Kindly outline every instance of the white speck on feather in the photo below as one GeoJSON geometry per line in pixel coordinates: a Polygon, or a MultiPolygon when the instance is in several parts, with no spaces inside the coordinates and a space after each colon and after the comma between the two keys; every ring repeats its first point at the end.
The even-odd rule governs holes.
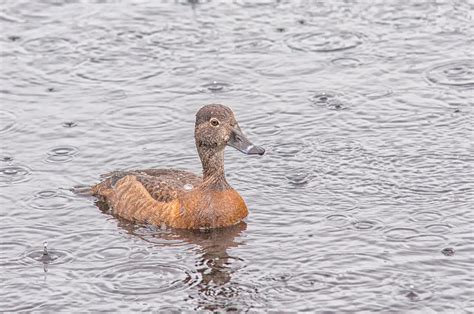
{"type": "Polygon", "coordinates": [[[182,187],[186,190],[192,190],[193,189],[193,185],[188,183],[189,184],[186,184],[182,187]]]}

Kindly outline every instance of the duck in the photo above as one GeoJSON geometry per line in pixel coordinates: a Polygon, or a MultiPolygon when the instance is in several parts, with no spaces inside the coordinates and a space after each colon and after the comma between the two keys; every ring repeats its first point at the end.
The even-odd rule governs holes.
{"type": "Polygon", "coordinates": [[[91,194],[107,205],[112,214],[124,219],[137,223],[149,224],[161,227],[165,226],[177,229],[209,229],[229,227],[241,223],[248,215],[248,208],[240,194],[230,186],[226,179],[224,169],[224,150],[228,146],[232,147],[247,155],[264,155],[265,149],[251,143],[241,130],[233,112],[230,108],[221,104],[209,104],[200,108],[196,114],[194,134],[196,148],[202,165],[202,177],[188,171],[175,169],[152,169],[121,171],[114,171],[103,176],[101,182],[91,187],[91,194]]]}

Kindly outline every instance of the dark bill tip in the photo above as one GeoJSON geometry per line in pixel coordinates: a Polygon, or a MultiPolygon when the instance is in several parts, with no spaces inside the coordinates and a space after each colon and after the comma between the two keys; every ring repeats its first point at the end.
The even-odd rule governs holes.
{"type": "Polygon", "coordinates": [[[242,133],[239,127],[235,127],[232,133],[232,136],[227,144],[227,145],[231,146],[235,148],[243,153],[250,155],[262,155],[265,153],[265,149],[259,146],[257,146],[251,143],[242,133]]]}

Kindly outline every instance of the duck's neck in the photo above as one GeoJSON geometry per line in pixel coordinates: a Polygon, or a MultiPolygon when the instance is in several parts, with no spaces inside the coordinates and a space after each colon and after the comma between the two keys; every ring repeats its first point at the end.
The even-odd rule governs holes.
{"type": "Polygon", "coordinates": [[[230,188],[230,187],[225,178],[224,167],[224,149],[215,150],[215,149],[204,147],[200,147],[199,151],[199,155],[202,163],[203,171],[203,186],[209,188],[213,189],[224,190],[230,188]]]}

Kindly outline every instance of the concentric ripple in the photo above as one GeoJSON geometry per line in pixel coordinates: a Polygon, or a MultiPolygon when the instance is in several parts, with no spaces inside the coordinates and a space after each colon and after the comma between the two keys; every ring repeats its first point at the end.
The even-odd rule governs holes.
{"type": "Polygon", "coordinates": [[[6,165],[8,166],[4,166],[0,167],[0,186],[4,186],[17,183],[20,183],[28,180],[30,176],[31,172],[31,171],[28,167],[20,165],[6,165]]]}
{"type": "Polygon", "coordinates": [[[388,230],[385,232],[385,236],[388,240],[393,241],[399,242],[406,241],[411,237],[418,235],[420,233],[416,230],[411,228],[404,227],[400,227],[398,228],[392,228],[388,230]]]}
{"type": "Polygon", "coordinates": [[[290,48],[301,51],[324,52],[332,52],[350,49],[352,49],[362,44],[363,40],[363,36],[360,34],[347,31],[324,31],[305,33],[300,33],[294,34],[290,37],[287,38],[286,43],[290,48]]]}
{"type": "Polygon", "coordinates": [[[296,275],[289,279],[288,289],[294,292],[299,293],[303,293],[316,292],[325,289],[327,289],[334,284],[330,282],[333,275],[329,273],[319,272],[313,272],[309,273],[304,273],[296,275]]]}
{"type": "Polygon", "coordinates": [[[126,262],[108,266],[105,270],[96,276],[99,280],[96,287],[103,292],[110,294],[131,295],[141,295],[167,293],[174,291],[183,290],[196,285],[201,281],[201,277],[196,273],[192,273],[185,269],[172,264],[162,264],[154,262],[144,261],[131,263],[126,262]]]}
{"type": "Polygon", "coordinates": [[[433,279],[427,276],[417,273],[408,274],[404,272],[404,274],[399,276],[394,279],[394,285],[393,294],[392,294],[395,299],[400,300],[411,302],[427,300],[431,298],[435,290],[435,285],[433,279]]]}
{"type": "Polygon", "coordinates": [[[38,192],[30,199],[27,202],[28,207],[41,210],[52,210],[63,209],[69,207],[72,203],[72,199],[66,195],[58,191],[54,190],[43,190],[38,192]]]}
{"type": "Polygon", "coordinates": [[[17,117],[12,113],[7,111],[0,110],[0,134],[6,133],[12,130],[16,124],[17,117]]]}
{"type": "Polygon", "coordinates": [[[339,66],[346,67],[356,67],[360,65],[361,63],[361,61],[355,58],[343,57],[339,58],[338,58],[331,60],[332,63],[339,66]]]}
{"type": "Polygon", "coordinates": [[[425,75],[428,80],[433,83],[441,85],[470,87],[474,86],[474,60],[459,60],[457,61],[453,61],[434,66],[427,71],[425,75]]]}
{"type": "Polygon", "coordinates": [[[311,180],[311,175],[312,175],[311,171],[306,168],[295,168],[293,169],[289,169],[289,170],[285,177],[286,177],[287,182],[291,185],[295,187],[301,187],[307,185],[311,180]]]}
{"type": "Polygon", "coordinates": [[[130,106],[124,107],[110,109],[104,112],[102,115],[104,122],[113,127],[125,129],[142,129],[161,128],[171,124],[174,120],[173,110],[171,108],[167,108],[156,106],[130,106]],[[169,110],[168,113],[165,111],[169,110]]]}
{"type": "Polygon", "coordinates": [[[20,259],[20,263],[30,265],[34,265],[39,263],[48,264],[62,264],[69,263],[75,259],[74,255],[70,252],[66,250],[54,249],[48,249],[46,255],[44,250],[29,250],[23,253],[20,259]]]}
{"type": "Polygon", "coordinates": [[[371,220],[356,220],[352,222],[352,225],[355,229],[364,231],[369,230],[375,230],[383,228],[384,224],[383,222],[378,220],[373,219],[371,220]]]}
{"type": "Polygon", "coordinates": [[[124,82],[145,80],[162,74],[164,71],[162,67],[157,66],[158,61],[153,58],[155,57],[145,54],[147,53],[134,53],[116,52],[109,55],[105,55],[89,59],[88,61],[81,63],[76,70],[76,74],[79,78],[90,81],[109,82],[124,82]],[[149,66],[144,69],[143,64],[148,64],[149,66]],[[124,67],[128,70],[123,71],[124,67]]]}
{"type": "Polygon", "coordinates": [[[64,145],[66,146],[60,146],[52,148],[47,154],[48,155],[45,159],[45,161],[50,162],[60,162],[60,163],[69,161],[78,153],[78,149],[76,147],[72,146],[68,146],[64,145]]]}
{"type": "Polygon", "coordinates": [[[332,214],[325,217],[328,225],[338,228],[342,228],[348,226],[350,223],[351,218],[349,216],[342,214],[332,214]]]}
{"type": "Polygon", "coordinates": [[[60,51],[63,53],[68,51],[72,51],[74,48],[74,42],[66,38],[58,37],[50,37],[47,36],[33,39],[24,42],[23,45],[26,49],[35,52],[42,52],[40,53],[60,51]]]}

